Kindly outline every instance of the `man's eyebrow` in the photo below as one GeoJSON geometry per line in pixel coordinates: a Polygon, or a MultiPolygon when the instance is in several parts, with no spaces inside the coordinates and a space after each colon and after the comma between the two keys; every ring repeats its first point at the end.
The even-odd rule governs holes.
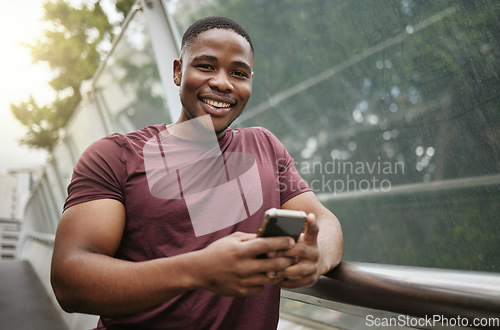
{"type": "MultiPolygon", "coordinates": [[[[210,55],[201,55],[194,58],[193,57],[193,62],[207,61],[212,62],[218,62],[218,58],[214,56],[210,55]]],[[[235,66],[238,66],[243,68],[251,72],[252,70],[251,66],[245,62],[241,61],[234,61],[231,63],[235,66]]]]}
{"type": "Polygon", "coordinates": [[[193,61],[207,61],[216,62],[218,61],[217,57],[210,55],[201,55],[194,58],[193,57],[193,61]]]}
{"type": "Polygon", "coordinates": [[[237,61],[233,61],[232,63],[233,65],[241,67],[249,71],[250,73],[252,70],[252,69],[249,64],[245,63],[247,62],[237,61]]]}

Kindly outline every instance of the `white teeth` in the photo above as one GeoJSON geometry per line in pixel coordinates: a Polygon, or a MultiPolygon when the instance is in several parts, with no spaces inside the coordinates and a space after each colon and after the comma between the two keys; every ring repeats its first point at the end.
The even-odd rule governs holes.
{"type": "Polygon", "coordinates": [[[203,103],[204,102],[215,107],[220,108],[226,108],[230,107],[230,104],[228,103],[220,102],[207,99],[203,99],[203,103]]]}

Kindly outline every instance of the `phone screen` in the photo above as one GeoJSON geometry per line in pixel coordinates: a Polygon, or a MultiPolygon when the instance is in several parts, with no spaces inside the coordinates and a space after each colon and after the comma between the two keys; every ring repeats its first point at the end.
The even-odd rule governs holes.
{"type": "Polygon", "coordinates": [[[274,214],[275,215],[268,216],[267,221],[265,221],[259,233],[259,237],[289,236],[295,240],[297,240],[304,227],[306,221],[303,215],[298,216],[294,216],[274,214]]]}

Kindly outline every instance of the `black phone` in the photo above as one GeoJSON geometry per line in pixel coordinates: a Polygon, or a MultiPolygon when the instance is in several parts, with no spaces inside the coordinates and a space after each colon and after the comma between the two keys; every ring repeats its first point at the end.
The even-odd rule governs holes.
{"type": "Polygon", "coordinates": [[[288,236],[292,237],[296,242],[304,229],[306,221],[306,213],[302,211],[286,210],[273,208],[266,211],[261,227],[259,229],[257,236],[262,237],[288,236]]]}

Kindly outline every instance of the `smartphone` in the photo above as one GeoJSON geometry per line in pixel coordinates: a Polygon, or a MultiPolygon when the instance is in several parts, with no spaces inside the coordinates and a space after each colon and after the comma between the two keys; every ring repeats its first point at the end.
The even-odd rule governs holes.
{"type": "Polygon", "coordinates": [[[306,213],[302,211],[286,210],[273,208],[266,211],[261,227],[259,229],[257,236],[260,237],[288,236],[292,237],[296,242],[305,227],[306,219],[306,213]]]}

